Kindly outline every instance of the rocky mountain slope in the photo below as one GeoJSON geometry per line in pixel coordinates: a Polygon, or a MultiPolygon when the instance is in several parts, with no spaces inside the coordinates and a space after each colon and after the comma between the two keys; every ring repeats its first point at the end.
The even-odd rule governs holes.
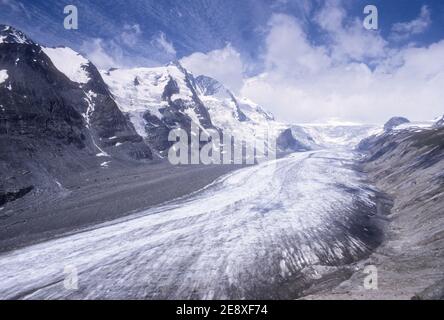
{"type": "Polygon", "coordinates": [[[116,69],[100,72],[92,63],[70,48],[62,47],[50,48],[41,46],[13,27],[1,25],[0,30],[0,147],[1,205],[18,199],[31,192],[35,197],[44,194],[51,195],[66,191],[63,186],[68,177],[90,170],[103,170],[115,162],[128,167],[146,160],[164,158],[172,142],[167,141],[170,129],[183,128],[190,134],[191,123],[195,123],[203,131],[213,129],[249,143],[257,138],[265,131],[278,141],[279,151],[285,152],[309,150],[313,144],[302,129],[296,130],[274,120],[273,116],[249,100],[237,98],[218,81],[204,76],[195,77],[178,63],[156,68],[116,69]]]}
{"type": "Polygon", "coordinates": [[[7,196],[13,194],[21,195],[27,190],[32,190],[38,184],[44,184],[49,189],[58,187],[57,178],[76,170],[99,165],[110,157],[127,160],[152,158],[151,151],[137,134],[132,125],[122,113],[114,102],[97,69],[89,62],[67,48],[44,48],[35,43],[18,30],[8,26],[0,26],[0,156],[1,192],[4,202],[15,197],[7,196]]]}
{"type": "Polygon", "coordinates": [[[171,64],[165,67],[151,68],[139,68],[127,70],[117,69],[112,69],[106,72],[102,72],[102,76],[112,92],[120,109],[127,114],[140,136],[144,137],[153,148],[163,154],[168,150],[172,143],[168,141],[168,134],[171,129],[181,128],[190,133],[192,121],[197,123],[202,130],[215,128],[207,110],[198,96],[194,84],[194,78],[179,64],[171,64]]]}
{"type": "Polygon", "coordinates": [[[367,154],[363,164],[363,169],[375,183],[379,189],[388,193],[394,202],[391,214],[387,216],[388,226],[384,243],[367,259],[354,266],[353,276],[332,290],[326,290],[308,298],[340,299],[444,299],[444,293],[444,135],[444,128],[423,128],[413,127],[400,130],[392,130],[376,135],[360,144],[359,149],[367,154]],[[364,278],[368,275],[362,271],[366,265],[376,265],[378,278],[378,290],[367,290],[363,288],[364,278]]]}

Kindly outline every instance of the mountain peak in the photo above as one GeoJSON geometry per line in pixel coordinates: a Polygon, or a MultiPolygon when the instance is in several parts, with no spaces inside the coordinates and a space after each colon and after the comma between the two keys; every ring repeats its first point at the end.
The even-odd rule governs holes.
{"type": "Polygon", "coordinates": [[[0,44],[4,43],[29,44],[34,44],[34,42],[26,36],[23,32],[12,27],[8,25],[0,25],[0,44]]]}
{"type": "Polygon", "coordinates": [[[175,60],[170,62],[166,65],[167,67],[172,66],[178,68],[181,72],[185,74],[189,73],[189,71],[184,68],[182,64],[181,64],[179,60],[175,60]]]}

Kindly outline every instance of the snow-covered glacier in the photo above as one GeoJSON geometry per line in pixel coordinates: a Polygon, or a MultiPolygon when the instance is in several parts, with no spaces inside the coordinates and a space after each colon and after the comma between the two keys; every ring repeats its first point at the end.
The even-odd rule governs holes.
{"type": "Polygon", "coordinates": [[[0,255],[0,298],[21,298],[25,299],[48,298],[148,298],[152,299],[229,298],[295,298],[311,277],[322,278],[322,270],[352,262],[366,255],[380,242],[380,231],[375,221],[378,211],[375,201],[377,191],[368,186],[363,175],[354,170],[352,165],[356,156],[353,152],[321,150],[294,154],[287,157],[236,171],[221,178],[200,192],[114,222],[104,224],[0,255]],[[78,272],[78,290],[70,290],[65,288],[66,268],[78,272]],[[307,275],[307,268],[314,271],[307,275]]]}

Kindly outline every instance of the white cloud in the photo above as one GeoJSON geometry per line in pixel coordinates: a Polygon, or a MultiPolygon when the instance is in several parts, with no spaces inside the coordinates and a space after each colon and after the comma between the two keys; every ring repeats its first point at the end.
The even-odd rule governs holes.
{"type": "Polygon", "coordinates": [[[152,43],[160,49],[166,53],[171,57],[175,57],[176,55],[176,51],[172,43],[167,40],[165,33],[161,32],[160,32],[157,37],[153,39],[152,43]]]}
{"type": "Polygon", "coordinates": [[[195,53],[180,60],[181,64],[196,75],[205,75],[216,79],[222,82],[228,88],[236,92],[240,90],[243,84],[243,77],[244,66],[240,54],[230,45],[228,45],[224,48],[219,50],[215,50],[208,53],[195,53]]]}
{"type": "Polygon", "coordinates": [[[130,47],[134,47],[138,42],[140,39],[141,34],[142,36],[142,32],[139,24],[129,25],[128,24],[124,26],[123,31],[120,35],[120,41],[124,43],[126,45],[130,47]]]}
{"type": "Polygon", "coordinates": [[[265,65],[267,69],[275,72],[284,73],[289,75],[298,76],[308,73],[315,73],[330,65],[330,59],[326,53],[325,48],[313,46],[308,40],[301,26],[294,18],[281,14],[277,14],[272,17],[269,24],[270,30],[266,40],[267,51],[265,57],[265,65]]]}
{"type": "Polygon", "coordinates": [[[364,28],[362,24],[362,20],[357,18],[347,19],[347,13],[340,3],[340,1],[329,1],[322,7],[320,11],[316,13],[314,19],[319,26],[326,32],[326,38],[329,40],[328,45],[333,59],[341,61],[345,59],[362,61],[364,59],[378,59],[386,54],[387,47],[387,43],[380,35],[377,31],[370,31],[364,28]]]}
{"type": "Polygon", "coordinates": [[[242,90],[242,94],[249,97],[270,109],[278,118],[294,122],[308,122],[333,118],[341,118],[345,120],[368,122],[385,122],[389,117],[400,115],[419,120],[433,119],[444,111],[444,93],[441,89],[444,85],[444,63],[436,64],[434,58],[444,54],[444,41],[427,48],[412,48],[398,54],[403,61],[402,66],[393,70],[382,68],[372,70],[362,63],[351,63],[346,65],[333,67],[315,76],[308,76],[301,78],[290,78],[274,73],[267,73],[255,78],[249,79],[242,90]]]}
{"type": "MultiPolygon", "coordinates": [[[[444,59],[444,40],[427,47],[417,47],[413,44],[399,48],[390,47],[390,43],[381,36],[380,32],[363,28],[362,20],[349,16],[339,1],[329,1],[319,10],[313,13],[313,20],[323,32],[322,41],[313,42],[302,21],[291,16],[276,13],[269,21],[263,56],[263,72],[255,77],[242,79],[247,68],[242,62],[240,54],[230,47],[204,54],[196,53],[182,60],[183,65],[197,74],[205,74],[215,78],[232,88],[240,88],[238,93],[252,99],[274,113],[281,120],[291,122],[308,122],[338,118],[343,120],[374,123],[382,123],[392,116],[405,116],[414,120],[425,120],[432,119],[444,112],[444,59]]],[[[426,17],[428,10],[423,9],[420,17],[426,17]]],[[[419,32],[419,28],[409,27],[410,32],[419,32]]]]}
{"type": "Polygon", "coordinates": [[[282,15],[272,17],[266,43],[267,49],[265,55],[266,67],[263,73],[253,78],[247,79],[241,93],[270,109],[278,118],[291,122],[308,122],[333,118],[341,118],[345,120],[368,122],[383,122],[395,115],[401,115],[420,120],[432,119],[443,113],[444,105],[444,63],[439,57],[444,55],[444,41],[422,48],[411,46],[399,49],[390,49],[386,40],[377,32],[365,30],[357,19],[346,20],[346,12],[335,2],[330,2],[316,14],[315,20],[324,31],[328,41],[322,45],[313,45],[298,19],[282,15]]]}
{"type": "Polygon", "coordinates": [[[87,42],[84,42],[80,50],[85,53],[89,60],[93,62],[99,69],[108,69],[114,67],[121,67],[117,61],[121,59],[122,54],[118,46],[111,44],[111,47],[101,39],[97,38],[87,42]]]}
{"type": "Polygon", "coordinates": [[[420,34],[427,30],[431,23],[432,23],[431,18],[431,14],[429,9],[425,4],[421,9],[419,16],[415,19],[409,22],[405,22],[393,24],[392,31],[390,38],[394,40],[403,40],[408,38],[412,35],[420,34]]]}

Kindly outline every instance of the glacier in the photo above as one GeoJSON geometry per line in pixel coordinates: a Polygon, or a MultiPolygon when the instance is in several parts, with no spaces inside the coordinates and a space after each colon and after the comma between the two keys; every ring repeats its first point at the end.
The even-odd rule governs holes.
{"type": "Polygon", "coordinates": [[[51,240],[6,253],[0,254],[0,299],[38,299],[43,298],[94,299],[132,298],[137,299],[196,299],[297,298],[305,269],[310,267],[335,266],[350,263],[367,254],[377,245],[380,231],[371,221],[378,214],[375,202],[377,191],[368,186],[364,176],[353,168],[352,164],[358,155],[342,149],[333,149],[292,154],[284,158],[239,170],[224,176],[200,192],[136,214],[130,217],[82,230],[51,240]],[[79,289],[74,291],[64,288],[65,275],[63,271],[68,266],[78,271],[79,289]]]}

